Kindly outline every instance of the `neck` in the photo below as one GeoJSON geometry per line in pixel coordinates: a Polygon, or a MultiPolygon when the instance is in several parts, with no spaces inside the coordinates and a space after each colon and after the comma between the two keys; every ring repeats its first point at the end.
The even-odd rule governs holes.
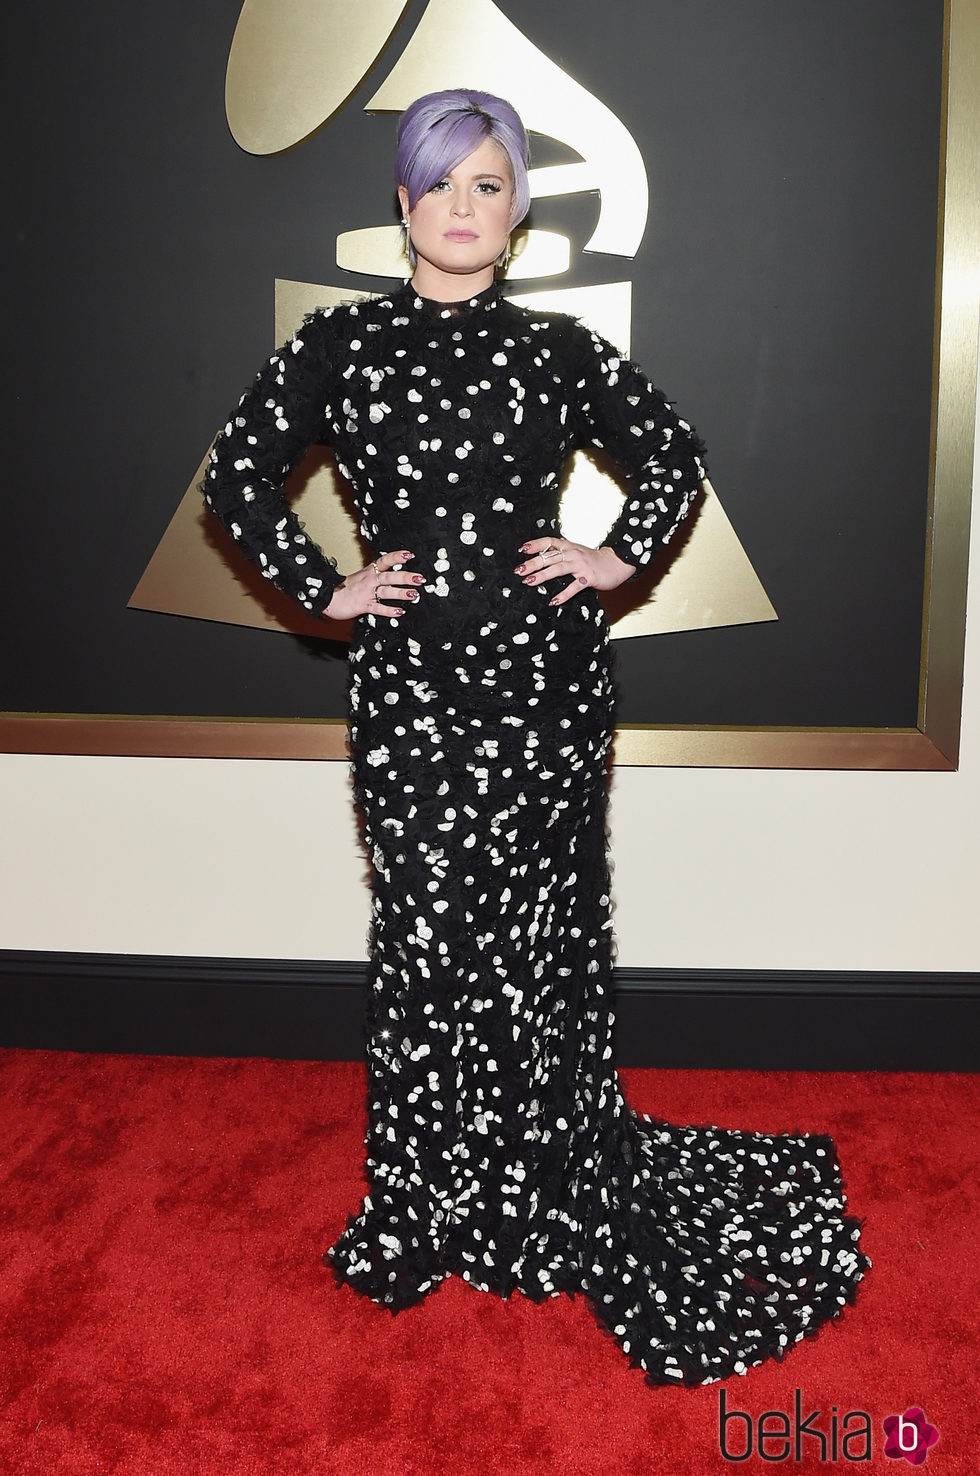
{"type": "Polygon", "coordinates": [[[417,264],[411,280],[415,291],[422,297],[439,302],[457,302],[477,295],[491,286],[494,280],[494,267],[492,263],[476,272],[461,274],[445,272],[420,259],[417,264]]]}

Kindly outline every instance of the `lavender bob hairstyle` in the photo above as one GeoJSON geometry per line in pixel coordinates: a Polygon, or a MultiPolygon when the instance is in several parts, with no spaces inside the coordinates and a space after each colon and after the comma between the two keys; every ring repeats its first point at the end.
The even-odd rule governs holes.
{"type": "MultiPolygon", "coordinates": [[[[508,158],[514,178],[514,201],[510,224],[512,229],[527,213],[531,201],[528,179],[529,141],[523,123],[511,104],[491,94],[459,88],[428,94],[416,100],[400,115],[396,136],[395,184],[407,188],[410,211],[418,200],[490,137],[500,146],[508,158]]],[[[414,268],[415,252],[409,244],[409,258],[414,268]]]]}

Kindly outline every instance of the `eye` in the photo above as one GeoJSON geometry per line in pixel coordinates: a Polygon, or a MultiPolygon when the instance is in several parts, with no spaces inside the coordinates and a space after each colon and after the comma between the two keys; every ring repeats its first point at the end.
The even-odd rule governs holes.
{"type": "Polygon", "coordinates": [[[477,187],[480,192],[489,195],[494,195],[499,193],[501,187],[498,183],[491,181],[481,181],[477,187]]]}
{"type": "Polygon", "coordinates": [[[448,179],[443,179],[431,185],[429,193],[435,193],[442,192],[450,187],[448,179]]]}

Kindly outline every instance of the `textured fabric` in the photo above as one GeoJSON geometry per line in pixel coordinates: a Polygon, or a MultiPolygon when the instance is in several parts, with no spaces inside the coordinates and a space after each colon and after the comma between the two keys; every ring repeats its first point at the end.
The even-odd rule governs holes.
{"type": "Polygon", "coordinates": [[[307,539],[282,498],[282,479],[314,439],[329,442],[354,489],[364,537],[376,553],[408,548],[425,580],[420,600],[397,621],[370,616],[358,620],[351,652],[351,733],[355,780],[374,863],[369,1069],[368,1197],[327,1254],[337,1277],[397,1313],[454,1272],[486,1291],[541,1298],[584,1291],[600,1323],[653,1382],[706,1383],[781,1353],[851,1301],[866,1264],[846,1209],[833,1145],[827,1137],[761,1135],[670,1127],[628,1108],[611,1061],[611,920],[605,842],[605,775],[615,698],[605,613],[591,588],[552,608],[557,582],[528,588],[514,572],[523,540],[556,534],[561,467],[576,446],[603,446],[631,478],[623,510],[605,541],[630,565],[646,565],[685,516],[705,474],[699,439],[635,365],[570,317],[514,308],[493,287],[462,304],[431,304],[407,286],[389,296],[312,315],[248,390],[213,451],[204,495],[248,555],[307,609],[323,610],[340,575],[307,539]]]}

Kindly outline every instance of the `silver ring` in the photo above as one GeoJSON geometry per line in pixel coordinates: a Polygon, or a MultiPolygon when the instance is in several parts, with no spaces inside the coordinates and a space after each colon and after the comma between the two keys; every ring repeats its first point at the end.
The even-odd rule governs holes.
{"type": "Polygon", "coordinates": [[[376,577],[380,578],[380,570],[377,561],[373,561],[372,567],[375,573],[376,577]]]}

